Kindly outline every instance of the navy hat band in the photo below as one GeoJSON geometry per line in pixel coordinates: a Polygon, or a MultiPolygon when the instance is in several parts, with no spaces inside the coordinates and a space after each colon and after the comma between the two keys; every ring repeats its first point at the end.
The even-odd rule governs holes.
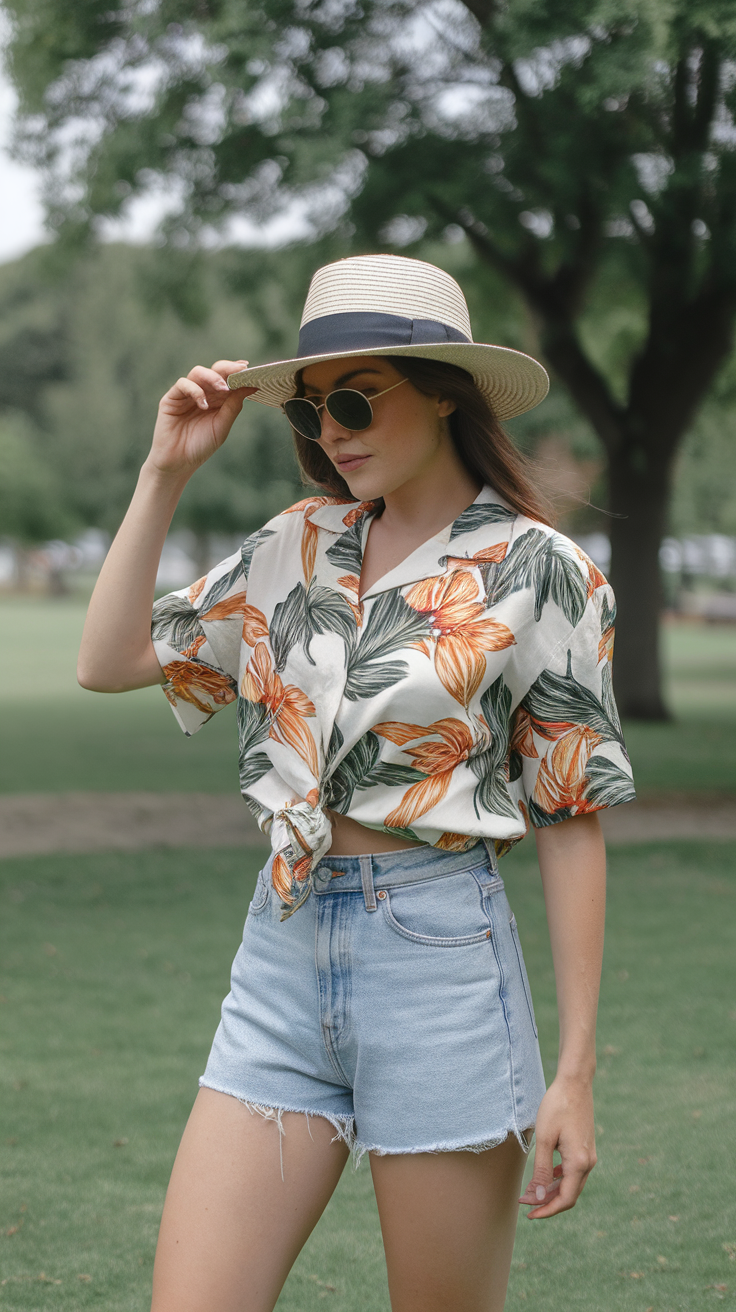
{"type": "Polygon", "coordinates": [[[368,352],[379,347],[393,347],[461,342],[470,344],[470,339],[457,329],[442,323],[426,319],[413,319],[383,313],[365,311],[330,314],[314,319],[303,325],[299,334],[298,359],[317,355],[364,350],[368,352]]]}

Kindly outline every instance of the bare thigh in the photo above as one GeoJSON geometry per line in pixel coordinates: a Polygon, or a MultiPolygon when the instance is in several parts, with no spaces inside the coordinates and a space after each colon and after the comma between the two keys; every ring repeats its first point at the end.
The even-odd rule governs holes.
{"type": "Polygon", "coordinates": [[[392,1312],[501,1312],[504,1306],[514,1241],[525,1156],[515,1137],[511,1134],[502,1145],[482,1153],[458,1152],[393,1156],[370,1156],[386,1255],[392,1312]]]}
{"type": "Polygon", "coordinates": [[[292,1264],[323,1211],[339,1179],[348,1156],[345,1145],[334,1141],[335,1131],[326,1119],[284,1112],[280,1154],[278,1126],[249,1111],[237,1099],[205,1088],[200,1090],[178,1151],[164,1207],[154,1270],[152,1312],[271,1312],[292,1264]]]}

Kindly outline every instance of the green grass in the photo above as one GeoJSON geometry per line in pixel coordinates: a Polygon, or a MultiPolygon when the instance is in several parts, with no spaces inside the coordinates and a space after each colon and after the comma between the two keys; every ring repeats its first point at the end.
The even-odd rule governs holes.
{"type": "Polygon", "coordinates": [[[221,711],[194,740],[187,739],[178,726],[161,689],[153,687],[120,696],[93,694],[78,687],[74,668],[87,604],[76,600],[6,599],[0,602],[0,619],[6,635],[0,668],[0,713],[2,717],[4,750],[0,755],[0,792],[21,792],[73,790],[126,790],[226,792],[237,790],[236,722],[233,706],[221,711]]]}
{"type": "MultiPolygon", "coordinates": [[[[145,1312],[156,1231],[170,1165],[208,1050],[258,860],[257,853],[218,851],[21,859],[3,862],[3,1121],[5,1181],[1,1196],[2,1305],[10,1312],[100,1308],[113,1312],[145,1312]]],[[[600,1162],[577,1209],[553,1222],[520,1224],[507,1307],[538,1312],[696,1312],[734,1294],[736,1267],[723,1245],[736,1245],[736,1212],[727,1162],[734,1157],[732,1050],[736,1019],[732,994],[736,844],[679,844],[615,850],[611,855],[610,910],[600,1023],[600,1065],[596,1085],[600,1162]]],[[[284,1312],[309,1312],[327,1306],[338,1312],[388,1312],[388,1298],[370,1173],[365,1165],[356,1175],[349,1169],[289,1280],[278,1307],[284,1312]]],[[[534,850],[524,844],[503,862],[507,887],[521,926],[548,1075],[553,1072],[556,1032],[552,971],[534,850]]]]}
{"type": "MultiPolygon", "coordinates": [[[[82,789],[224,792],[236,787],[235,715],[232,706],[221,712],[192,741],[183,737],[160,690],[154,688],[115,697],[93,694],[79,689],[74,672],[85,607],[83,601],[4,598],[0,603],[0,617],[6,636],[0,665],[0,712],[2,716],[4,750],[0,756],[0,792],[56,791],[82,789]]],[[[626,724],[626,734],[639,789],[733,790],[736,777],[736,627],[673,623],[664,626],[663,640],[668,696],[678,717],[674,723],[661,725],[626,724]]]]}

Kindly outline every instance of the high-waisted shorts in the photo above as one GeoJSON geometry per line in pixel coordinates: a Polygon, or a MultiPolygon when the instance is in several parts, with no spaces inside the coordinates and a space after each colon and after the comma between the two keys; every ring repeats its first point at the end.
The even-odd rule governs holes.
{"type": "Polygon", "coordinates": [[[270,880],[271,858],[260,874],[232,971],[231,985],[201,1085],[239,1098],[251,1111],[279,1121],[286,1110],[326,1118],[359,1158],[366,1151],[385,1154],[470,1150],[479,1152],[503,1142],[512,1132],[526,1151],[545,1087],[531,996],[516,925],[493,857],[482,843],[461,855],[426,846],[371,856],[324,858],[316,867],[313,893],[292,916],[282,921],[282,906],[270,880]]]}

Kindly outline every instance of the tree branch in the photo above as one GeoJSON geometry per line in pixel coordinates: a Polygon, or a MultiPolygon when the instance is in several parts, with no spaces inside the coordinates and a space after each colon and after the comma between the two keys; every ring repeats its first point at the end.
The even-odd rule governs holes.
{"type": "Polygon", "coordinates": [[[545,279],[539,274],[538,263],[531,267],[529,260],[518,260],[506,255],[478,223],[450,209],[439,197],[430,194],[429,198],[442,217],[461,226],[480,259],[490,265],[515,284],[541,323],[540,335],[543,352],[600,438],[607,451],[611,454],[618,449],[623,439],[624,410],[615,399],[605,379],[586,355],[571,323],[560,311],[558,290],[553,279],[545,279]]]}
{"type": "Polygon", "coordinates": [[[462,0],[465,6],[476,19],[482,28],[489,26],[492,19],[494,18],[498,8],[497,0],[462,0]]]}

